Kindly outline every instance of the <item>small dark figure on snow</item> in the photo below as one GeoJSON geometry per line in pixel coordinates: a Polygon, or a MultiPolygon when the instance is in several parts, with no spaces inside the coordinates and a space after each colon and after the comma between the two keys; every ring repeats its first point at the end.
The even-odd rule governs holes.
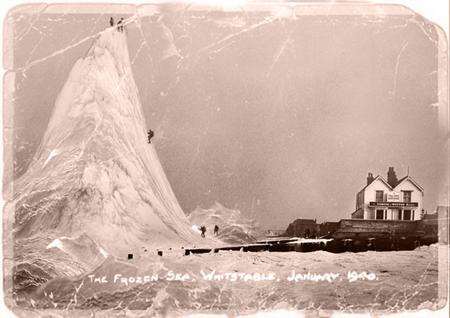
{"type": "Polygon", "coordinates": [[[113,17],[110,17],[110,18],[109,22],[111,27],[114,26],[114,21],[113,17]]]}
{"type": "Polygon", "coordinates": [[[152,130],[148,130],[147,135],[148,133],[148,141],[149,145],[151,142],[152,137],[153,139],[154,133],[152,130]]]}
{"type": "Polygon", "coordinates": [[[215,225],[214,230],[214,235],[217,236],[219,231],[219,229],[218,225],[215,225]]]}
{"type": "Polygon", "coordinates": [[[119,32],[123,32],[124,29],[123,24],[124,19],[122,18],[121,17],[117,24],[117,29],[119,32]]]}
{"type": "Polygon", "coordinates": [[[204,238],[205,237],[206,227],[202,225],[200,228],[202,238],[203,237],[204,238]]]}

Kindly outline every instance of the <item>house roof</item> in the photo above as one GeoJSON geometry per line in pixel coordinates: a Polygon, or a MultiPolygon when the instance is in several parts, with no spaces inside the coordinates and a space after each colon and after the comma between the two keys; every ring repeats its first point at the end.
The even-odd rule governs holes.
{"type": "Polygon", "coordinates": [[[391,190],[393,190],[391,186],[388,184],[386,180],[384,180],[384,178],[379,175],[378,175],[371,181],[373,182],[371,182],[361,189],[360,192],[363,191],[376,180],[380,180],[381,181],[391,190]]]}
{"type": "Polygon", "coordinates": [[[293,222],[300,223],[316,223],[316,220],[312,219],[297,219],[293,222]]]}
{"type": "Polygon", "coordinates": [[[407,180],[408,180],[422,192],[423,192],[423,188],[415,181],[408,175],[404,177],[399,180],[397,184],[394,188],[394,189],[396,188],[402,183],[407,180]]]}
{"type": "Polygon", "coordinates": [[[422,192],[423,192],[423,188],[415,181],[408,175],[398,180],[397,184],[394,188],[389,185],[389,184],[382,176],[378,175],[372,180],[372,182],[368,184],[360,190],[360,192],[363,191],[376,180],[379,180],[383,182],[391,191],[393,190],[399,185],[406,180],[408,180],[412,183],[422,192]]]}
{"type": "Polygon", "coordinates": [[[408,175],[406,175],[406,176],[398,180],[397,185],[404,181],[407,177],[408,179],[408,175]]]}

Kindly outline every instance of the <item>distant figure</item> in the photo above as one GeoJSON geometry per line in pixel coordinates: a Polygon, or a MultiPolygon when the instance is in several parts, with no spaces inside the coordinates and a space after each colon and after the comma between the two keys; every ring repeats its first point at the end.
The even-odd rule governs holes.
{"type": "Polygon", "coordinates": [[[308,229],[306,229],[305,234],[305,238],[309,238],[310,236],[310,230],[308,229]]]}
{"type": "Polygon", "coordinates": [[[119,32],[123,32],[123,23],[124,19],[122,18],[121,17],[117,24],[117,29],[119,32]]]}
{"type": "Polygon", "coordinates": [[[218,225],[215,225],[214,230],[214,235],[217,236],[219,231],[219,229],[218,225]]]}
{"type": "Polygon", "coordinates": [[[110,17],[110,18],[109,22],[111,27],[114,26],[114,21],[113,17],[110,17]]]}
{"type": "Polygon", "coordinates": [[[202,237],[205,238],[206,227],[202,225],[200,228],[201,234],[202,237]]]}
{"type": "Polygon", "coordinates": [[[152,137],[153,139],[154,133],[152,130],[148,130],[147,135],[148,133],[148,141],[149,145],[151,142],[152,137]]]}

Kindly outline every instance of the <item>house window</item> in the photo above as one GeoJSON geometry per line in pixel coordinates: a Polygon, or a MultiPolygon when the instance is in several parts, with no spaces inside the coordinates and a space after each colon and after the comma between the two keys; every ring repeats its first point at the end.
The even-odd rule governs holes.
{"type": "Polygon", "coordinates": [[[403,220],[411,220],[411,210],[404,210],[403,213],[403,220]]]}
{"type": "Polygon", "coordinates": [[[384,210],[376,210],[376,218],[377,220],[381,220],[384,219],[384,210]]]}
{"type": "Polygon", "coordinates": [[[377,190],[376,193],[376,202],[383,202],[384,195],[384,191],[380,190],[377,190]]]}
{"type": "Polygon", "coordinates": [[[413,191],[403,191],[403,201],[406,202],[411,202],[411,192],[413,191]]]}

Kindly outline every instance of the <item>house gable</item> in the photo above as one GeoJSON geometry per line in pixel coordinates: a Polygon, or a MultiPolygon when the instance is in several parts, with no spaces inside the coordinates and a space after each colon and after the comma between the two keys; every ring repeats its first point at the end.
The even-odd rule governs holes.
{"type": "Polygon", "coordinates": [[[418,190],[423,193],[423,188],[414,181],[411,177],[408,176],[404,178],[400,180],[400,181],[396,186],[394,189],[394,191],[400,191],[406,187],[406,188],[410,188],[412,186],[418,190]]]}
{"type": "Polygon", "coordinates": [[[376,190],[380,190],[384,191],[384,194],[388,193],[392,191],[392,189],[388,183],[381,177],[377,176],[369,185],[365,187],[364,192],[364,202],[367,206],[371,201],[376,201],[376,190]]]}
{"type": "Polygon", "coordinates": [[[373,190],[371,189],[376,188],[380,190],[391,191],[392,191],[392,187],[388,184],[386,180],[385,180],[380,176],[378,175],[371,183],[364,188],[365,191],[369,190],[367,189],[373,190]]]}

